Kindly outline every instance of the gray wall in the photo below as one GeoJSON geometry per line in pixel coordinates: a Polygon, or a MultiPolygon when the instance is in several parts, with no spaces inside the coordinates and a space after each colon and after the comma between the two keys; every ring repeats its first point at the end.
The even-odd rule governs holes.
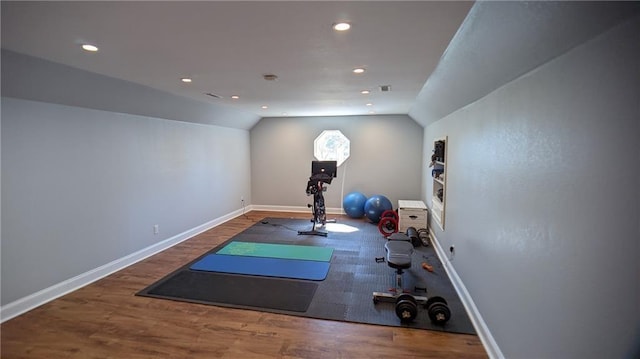
{"type": "MultiPolygon", "coordinates": [[[[429,144],[437,137],[448,135],[447,214],[445,232],[432,225],[443,248],[455,245],[457,251],[452,264],[464,283],[501,350],[507,358],[636,358],[640,335],[640,191],[640,123],[640,20],[636,18],[585,43],[426,128],[424,141],[429,144]]],[[[430,200],[431,183],[425,179],[423,191],[430,200]]]]}
{"type": "Polygon", "coordinates": [[[38,58],[2,49],[2,95],[6,97],[25,98],[37,101],[74,106],[160,118],[237,128],[248,130],[261,119],[256,114],[248,113],[211,101],[200,101],[153,89],[149,87],[94,73],[38,58]]]}
{"type": "Polygon", "coordinates": [[[406,115],[377,115],[371,116],[288,118],[265,118],[251,129],[251,171],[253,204],[304,207],[311,201],[305,194],[306,185],[310,174],[311,162],[314,158],[313,147],[315,138],[324,130],[339,130],[350,140],[351,156],[338,169],[338,176],[332,183],[324,194],[327,208],[341,209],[343,196],[352,191],[362,192],[368,197],[375,194],[382,194],[389,198],[396,209],[398,199],[419,199],[421,194],[422,127],[406,115]]]}
{"type": "Polygon", "coordinates": [[[2,245],[1,260],[3,305],[88,271],[237,210],[241,208],[240,195],[250,204],[250,174],[249,131],[175,121],[2,97],[2,245]],[[152,234],[154,224],[159,225],[159,235],[152,234]]]}

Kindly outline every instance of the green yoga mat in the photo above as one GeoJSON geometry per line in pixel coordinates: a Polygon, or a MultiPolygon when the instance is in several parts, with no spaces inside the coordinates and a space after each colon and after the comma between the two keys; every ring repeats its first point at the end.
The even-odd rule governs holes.
{"type": "Polygon", "coordinates": [[[333,253],[333,248],[313,246],[291,245],[282,244],[260,243],[248,242],[233,241],[215,253],[217,254],[258,257],[301,260],[320,261],[329,262],[333,253]]]}

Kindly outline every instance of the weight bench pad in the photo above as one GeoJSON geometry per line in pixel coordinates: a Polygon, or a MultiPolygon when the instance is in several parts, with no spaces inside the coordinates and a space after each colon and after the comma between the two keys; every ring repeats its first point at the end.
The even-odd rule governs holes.
{"type": "Polygon", "coordinates": [[[396,269],[405,269],[411,267],[411,258],[413,251],[413,247],[410,242],[400,241],[388,241],[385,245],[386,255],[386,259],[389,266],[396,269]]]}
{"type": "Polygon", "coordinates": [[[402,233],[394,233],[387,237],[388,240],[397,240],[410,242],[412,240],[406,234],[402,233]]]}

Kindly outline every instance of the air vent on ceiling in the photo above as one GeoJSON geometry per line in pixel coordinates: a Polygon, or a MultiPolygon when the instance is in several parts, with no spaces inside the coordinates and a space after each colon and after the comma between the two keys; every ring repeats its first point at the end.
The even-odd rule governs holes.
{"type": "Polygon", "coordinates": [[[205,95],[218,99],[221,99],[222,97],[213,93],[205,93],[205,95]]]}
{"type": "Polygon", "coordinates": [[[276,81],[278,78],[278,76],[274,74],[264,74],[263,77],[265,80],[270,81],[276,81]]]}
{"type": "Polygon", "coordinates": [[[391,90],[391,85],[380,85],[379,87],[381,92],[390,92],[391,90]]]}

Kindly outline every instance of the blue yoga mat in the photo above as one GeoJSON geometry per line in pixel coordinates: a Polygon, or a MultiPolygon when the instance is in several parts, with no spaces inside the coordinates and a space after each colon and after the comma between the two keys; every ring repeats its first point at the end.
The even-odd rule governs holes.
{"type": "Polygon", "coordinates": [[[274,277],[311,280],[325,280],[331,263],[327,262],[289,259],[230,255],[211,254],[204,257],[195,263],[189,268],[193,270],[226,273],[274,277]]]}

